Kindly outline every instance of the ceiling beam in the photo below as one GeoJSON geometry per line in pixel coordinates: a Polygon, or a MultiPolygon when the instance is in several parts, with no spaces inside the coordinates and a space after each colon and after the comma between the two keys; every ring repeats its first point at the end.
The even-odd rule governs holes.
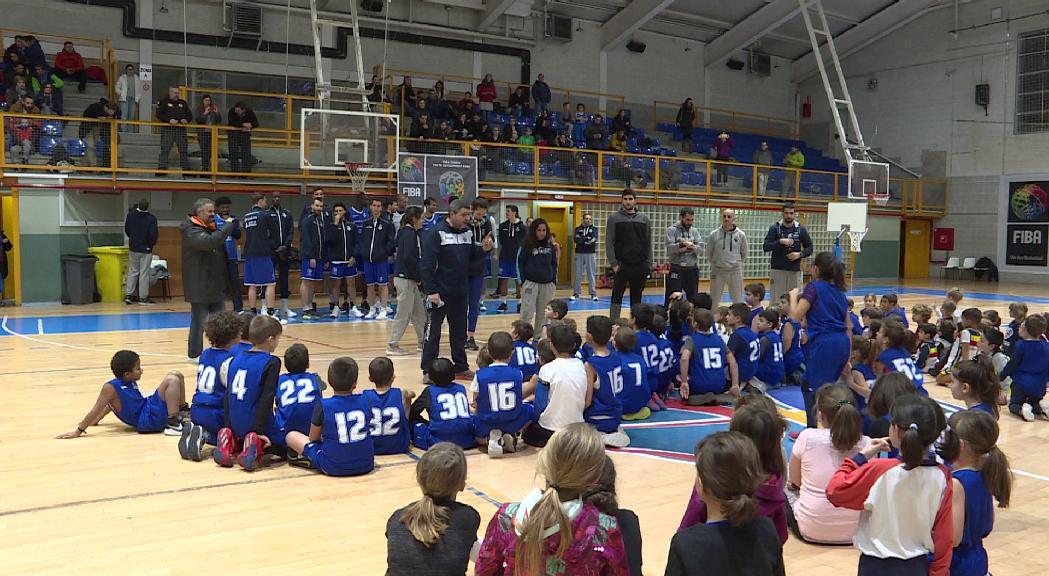
{"type": "Polygon", "coordinates": [[[734,52],[751,44],[778,27],[798,13],[799,7],[797,0],[773,0],[765,5],[706,45],[705,64],[709,66],[722,60],[734,52]]]}
{"type": "Polygon", "coordinates": [[[493,25],[500,16],[501,16],[514,4],[516,0],[488,0],[486,4],[486,8],[478,28],[479,31],[483,31],[493,25]]]}
{"type": "Polygon", "coordinates": [[[607,51],[619,45],[637,30],[672,3],[675,0],[634,0],[603,25],[602,26],[602,50],[607,51]]]}
{"type": "MultiPolygon", "coordinates": [[[[834,37],[834,44],[840,60],[866,46],[874,39],[922,14],[935,6],[937,2],[930,0],[898,1],[869,17],[857,25],[834,37]]],[[[811,50],[792,64],[792,82],[801,82],[808,79],[818,71],[816,56],[811,50]]]]}

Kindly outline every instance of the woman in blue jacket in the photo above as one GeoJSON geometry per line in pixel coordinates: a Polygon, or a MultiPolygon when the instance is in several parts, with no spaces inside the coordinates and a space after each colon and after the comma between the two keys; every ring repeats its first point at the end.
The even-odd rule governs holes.
{"type": "Polygon", "coordinates": [[[518,255],[518,271],[522,289],[521,305],[520,310],[521,320],[535,325],[535,320],[542,320],[545,309],[555,293],[558,267],[556,250],[551,239],[548,222],[540,217],[532,221],[518,255]]]}

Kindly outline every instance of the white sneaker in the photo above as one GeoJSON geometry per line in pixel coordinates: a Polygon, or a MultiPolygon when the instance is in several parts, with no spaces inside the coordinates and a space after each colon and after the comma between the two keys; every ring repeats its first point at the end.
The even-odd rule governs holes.
{"type": "Polygon", "coordinates": [[[392,306],[388,305],[384,308],[385,312],[388,316],[392,316],[394,314],[394,310],[392,306]]]}
{"type": "Polygon", "coordinates": [[[1024,403],[1021,408],[1021,415],[1024,420],[1028,422],[1033,422],[1035,419],[1032,406],[1028,403],[1024,403]]]}
{"type": "Polygon", "coordinates": [[[489,432],[488,449],[488,456],[491,458],[499,458],[503,456],[502,433],[500,430],[494,429],[489,432]]]}
{"type": "Polygon", "coordinates": [[[390,317],[389,316],[386,309],[384,308],[380,310],[380,311],[376,317],[377,320],[386,320],[390,317]]]}
{"type": "Polygon", "coordinates": [[[285,318],[282,318],[278,316],[274,315],[273,317],[278,320],[281,325],[287,325],[289,321],[285,318]]]}
{"type": "Polygon", "coordinates": [[[488,310],[487,309],[484,303],[482,301],[479,305],[478,310],[481,312],[485,312],[488,310]]]}
{"type": "Polygon", "coordinates": [[[286,317],[289,318],[295,318],[299,315],[288,307],[284,311],[286,317]]]}
{"type": "Polygon", "coordinates": [[[338,307],[334,307],[331,311],[329,315],[331,318],[336,319],[340,316],[341,309],[338,307]]]}
{"type": "Polygon", "coordinates": [[[365,315],[355,306],[351,306],[348,312],[348,316],[355,318],[361,318],[365,315]]]}
{"type": "Polygon", "coordinates": [[[368,314],[364,316],[364,319],[369,320],[371,320],[376,319],[377,313],[377,308],[376,306],[372,306],[369,310],[368,314]]]}
{"type": "Polygon", "coordinates": [[[1049,416],[1049,398],[1044,398],[1039,402],[1039,406],[1043,414],[1044,415],[1049,416]]]}
{"type": "Polygon", "coordinates": [[[269,315],[270,313],[269,309],[265,306],[262,306],[261,309],[261,315],[269,315]]]}
{"type": "Polygon", "coordinates": [[[603,443],[607,446],[621,448],[629,446],[630,442],[629,436],[624,432],[622,428],[619,428],[616,432],[607,434],[602,434],[603,443]]]}
{"type": "Polygon", "coordinates": [[[164,431],[164,436],[182,436],[183,428],[182,422],[177,424],[178,425],[173,426],[169,424],[164,431]]]}
{"type": "Polygon", "coordinates": [[[569,299],[572,302],[574,302],[578,300],[578,295],[573,294],[569,299]]]}
{"type": "Polygon", "coordinates": [[[516,438],[513,434],[505,433],[501,437],[502,445],[504,452],[509,453],[515,453],[517,448],[516,444],[517,444],[516,438]]]}
{"type": "Polygon", "coordinates": [[[599,296],[595,295],[594,294],[591,298],[592,301],[597,302],[600,300],[599,296]]]}

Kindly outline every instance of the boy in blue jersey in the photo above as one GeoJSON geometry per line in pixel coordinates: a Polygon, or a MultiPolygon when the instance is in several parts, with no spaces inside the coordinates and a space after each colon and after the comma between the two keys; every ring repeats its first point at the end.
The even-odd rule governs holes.
{"type": "Polygon", "coordinates": [[[233,355],[230,349],[237,341],[240,336],[242,327],[239,315],[229,311],[220,311],[209,316],[205,323],[205,333],[212,346],[203,351],[198,360],[196,391],[193,396],[189,422],[184,422],[182,435],[178,445],[180,456],[185,459],[201,462],[204,443],[215,444],[219,429],[225,426],[224,408],[226,389],[226,372],[233,355]]]}
{"type": "Polygon", "coordinates": [[[523,382],[530,381],[537,373],[539,369],[537,358],[536,348],[531,344],[534,334],[533,326],[528,322],[521,320],[515,320],[511,326],[511,335],[513,339],[514,351],[507,364],[521,370],[523,382]]]}
{"type": "MultiPolygon", "coordinates": [[[[783,346],[785,381],[789,384],[799,385],[804,382],[805,360],[802,348],[802,334],[801,323],[791,318],[790,300],[788,294],[782,294],[780,298],[780,338],[783,346]]],[[[852,332],[857,335],[862,335],[862,325],[859,332],[852,332]]]]}
{"type": "Polygon", "coordinates": [[[142,396],[137,382],[143,374],[139,354],[129,350],[120,350],[112,357],[110,365],[114,378],[103,385],[93,406],[73,431],[59,435],[59,439],[77,438],[87,433],[88,428],[97,424],[111,411],[124,423],[140,433],[150,433],[163,431],[165,435],[182,436],[182,420],[189,418],[189,408],[186,402],[184,376],[176,371],[169,372],[153,394],[149,398],[142,396]]]}
{"type": "Polygon", "coordinates": [[[248,290],[248,306],[253,312],[257,311],[257,288],[262,287],[265,291],[263,313],[276,316],[276,282],[275,269],[271,256],[272,251],[270,235],[273,229],[269,221],[272,214],[268,208],[266,196],[261,193],[257,193],[252,196],[253,206],[243,217],[243,226],[245,241],[243,253],[244,259],[244,284],[248,290]]]}
{"type": "Polygon", "coordinates": [[[620,372],[621,383],[617,380],[613,385],[613,389],[620,390],[617,394],[623,407],[623,414],[622,419],[628,421],[648,419],[652,414],[648,404],[652,394],[648,378],[647,365],[641,355],[635,352],[638,340],[637,333],[633,328],[621,327],[616,332],[614,339],[615,346],[621,361],[620,372]]]}
{"type": "MultiPolygon", "coordinates": [[[[631,306],[631,322],[636,338],[636,345],[631,351],[641,357],[644,362],[646,377],[650,390],[659,385],[659,370],[660,356],[658,339],[652,330],[652,323],[656,313],[652,305],[640,303],[631,306]]],[[[650,411],[659,411],[665,409],[665,406],[661,406],[650,398],[645,402],[650,411]]],[[[617,350],[621,350],[617,343],[617,350]]]]}
{"type": "Polygon", "coordinates": [[[1021,416],[1025,421],[1032,422],[1037,414],[1049,419],[1049,403],[1045,398],[1049,373],[1049,342],[1042,340],[1047,328],[1046,317],[1035,314],[1026,317],[1019,329],[1019,338],[1013,346],[1009,362],[999,375],[1001,381],[1011,377],[1012,383],[1008,406],[1011,413],[1021,416]]]}
{"type": "Polygon", "coordinates": [[[616,389],[622,382],[622,362],[618,353],[609,350],[608,345],[612,332],[613,323],[607,316],[595,315],[588,317],[586,325],[586,340],[592,350],[592,354],[586,359],[585,366],[588,385],[591,390],[587,407],[584,411],[584,420],[600,432],[606,446],[624,447],[629,445],[630,437],[621,429],[622,405],[616,389]]]}
{"type": "Polygon", "coordinates": [[[766,293],[766,289],[764,283],[749,283],[744,288],[744,301],[750,309],[751,316],[747,324],[753,327],[753,320],[765,309],[762,305],[766,293]]]}
{"type": "Polygon", "coordinates": [[[879,305],[886,319],[891,315],[897,317],[905,329],[909,328],[909,322],[904,308],[898,306],[898,296],[893,293],[889,293],[882,296],[880,300],[879,305]]]}
{"type": "Polygon", "coordinates": [[[1026,304],[1022,302],[1014,302],[1009,305],[1008,309],[1011,320],[1003,330],[1005,340],[1005,344],[1003,350],[1007,355],[1011,353],[1012,347],[1020,338],[1020,327],[1024,322],[1028,314],[1028,308],[1026,304]]]}
{"type": "Polygon", "coordinates": [[[760,355],[755,376],[758,388],[767,389],[781,386],[785,378],[784,353],[782,341],[780,335],[776,332],[779,325],[779,313],[773,309],[767,309],[757,314],[753,321],[759,340],[760,355]]]}
{"type": "Polygon", "coordinates": [[[222,467],[232,467],[235,462],[248,471],[253,471],[261,465],[264,451],[268,450],[284,456],[284,438],[277,425],[273,410],[282,361],[271,354],[278,344],[282,331],[281,324],[273,317],[261,314],[253,319],[249,328],[249,336],[253,345],[252,349],[237,355],[230,363],[227,373],[226,426],[219,430],[216,449],[213,453],[213,459],[222,467]]]}
{"type": "Polygon", "coordinates": [[[248,309],[237,314],[241,331],[239,341],[232,345],[230,349],[231,356],[236,356],[252,348],[253,346],[249,337],[249,333],[251,321],[257,316],[248,309]]]}
{"type": "Polygon", "coordinates": [[[476,444],[472,417],[469,408],[469,399],[465,387],[455,381],[455,368],[451,361],[446,358],[436,358],[430,367],[429,374],[430,383],[412,403],[410,408],[409,421],[412,427],[412,442],[416,447],[425,450],[439,442],[445,441],[454,443],[464,449],[474,448],[476,444]]]}
{"type": "Polygon", "coordinates": [[[387,357],[376,357],[369,364],[369,379],[375,386],[375,390],[365,390],[363,394],[372,406],[372,434],[375,455],[402,454],[408,451],[410,446],[410,434],[408,414],[414,393],[410,391],[392,387],[395,378],[393,362],[387,357]]]}
{"type": "Polygon", "coordinates": [[[533,418],[531,405],[524,403],[521,371],[507,363],[515,352],[514,343],[510,334],[501,330],[491,334],[487,342],[487,351],[492,360],[491,364],[478,370],[471,388],[476,406],[476,413],[474,417],[474,433],[479,446],[487,446],[488,456],[494,458],[516,451],[518,434],[533,418]]]}
{"type": "Polygon", "coordinates": [[[741,391],[751,393],[755,392],[764,393],[761,383],[754,381],[761,352],[758,338],[751,328],[750,323],[750,307],[744,303],[735,303],[730,306],[725,318],[726,324],[732,332],[727,343],[727,348],[733,355],[736,361],[738,369],[738,380],[741,391]]]}
{"type": "Polygon", "coordinates": [[[653,399],[665,408],[662,402],[669,394],[674,383],[680,371],[679,366],[679,358],[666,334],[667,328],[667,319],[657,311],[653,319],[652,332],[657,335],[657,344],[659,348],[659,372],[657,384],[653,386],[655,394],[653,399]]]}
{"type": "MultiPolygon", "coordinates": [[[[855,304],[855,300],[849,297],[847,300],[848,309],[848,313],[851,323],[851,332],[853,335],[862,336],[863,334],[865,324],[861,322],[859,318],[854,311],[855,304]]],[[[784,298],[789,304],[789,298],[786,294],[781,297],[781,309],[784,298]]],[[[789,317],[789,311],[784,313],[789,317]]]]}
{"type": "Polygon", "coordinates": [[[315,409],[321,402],[321,391],[327,388],[326,383],[315,373],[309,372],[309,351],[302,343],[295,343],[286,350],[284,356],[284,366],[286,373],[281,375],[278,381],[277,388],[275,419],[281,433],[286,434],[292,430],[308,435],[315,409]]]}
{"type": "Polygon", "coordinates": [[[339,357],[330,363],[328,373],[328,380],[333,390],[333,396],[323,399],[315,408],[312,416],[309,436],[296,431],[289,432],[286,439],[289,450],[303,457],[291,460],[293,464],[303,464],[308,461],[310,466],[329,476],[339,477],[363,475],[374,470],[374,448],[371,433],[372,407],[365,396],[353,393],[358,380],[358,365],[351,357],[339,357]]]}
{"type": "Polygon", "coordinates": [[[879,374],[894,372],[901,372],[910,379],[919,393],[924,396],[928,396],[928,392],[924,388],[923,374],[915,365],[910,352],[906,347],[906,332],[902,323],[892,317],[884,322],[879,332],[878,343],[882,351],[877,356],[875,372],[879,374]]]}
{"type": "Polygon", "coordinates": [[[715,403],[717,395],[727,392],[738,398],[740,394],[739,387],[738,367],[734,357],[714,328],[715,318],[710,310],[699,308],[693,310],[691,320],[692,332],[684,341],[681,352],[680,367],[681,395],[691,405],[705,405],[715,403]],[[726,381],[726,367],[729,377],[726,381]]]}

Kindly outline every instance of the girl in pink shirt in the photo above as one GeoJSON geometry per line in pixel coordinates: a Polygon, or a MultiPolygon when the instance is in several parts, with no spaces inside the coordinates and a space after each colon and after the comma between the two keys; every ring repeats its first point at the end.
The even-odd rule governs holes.
{"type": "Polygon", "coordinates": [[[805,541],[821,544],[850,544],[859,522],[860,511],[836,507],[827,500],[825,488],[846,457],[863,449],[870,439],[862,434],[862,418],[855,404],[855,398],[847,387],[835,384],[826,384],[820,388],[816,396],[817,416],[821,427],[817,429],[804,429],[796,440],[789,463],[788,480],[790,486],[791,516],[788,520],[793,531],[805,541]]]}

